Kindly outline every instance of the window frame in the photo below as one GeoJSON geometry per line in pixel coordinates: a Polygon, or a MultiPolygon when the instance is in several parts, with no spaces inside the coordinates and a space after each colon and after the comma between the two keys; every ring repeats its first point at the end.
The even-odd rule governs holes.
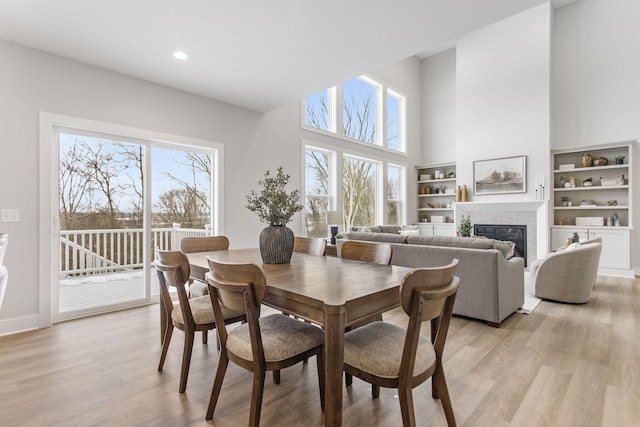
{"type": "Polygon", "coordinates": [[[326,89],[330,95],[328,101],[329,121],[332,125],[332,131],[305,125],[305,97],[301,101],[301,128],[307,131],[329,136],[353,143],[392,153],[398,155],[407,156],[406,130],[407,122],[407,95],[380,80],[366,75],[354,77],[373,87],[376,91],[376,139],[373,143],[363,141],[346,136],[343,127],[343,113],[344,99],[343,94],[344,82],[326,89]],[[398,99],[398,150],[388,147],[388,100],[389,95],[398,99]]]}
{"type": "MultiPolygon", "coordinates": [[[[399,202],[402,208],[399,213],[398,224],[405,224],[407,220],[407,200],[406,187],[408,166],[396,159],[391,159],[383,153],[376,155],[350,149],[338,143],[336,144],[322,143],[306,139],[302,139],[301,143],[302,147],[302,169],[301,192],[304,196],[306,206],[306,166],[305,159],[307,150],[314,150],[332,153],[333,163],[333,173],[329,177],[331,193],[329,206],[334,210],[343,211],[343,191],[342,187],[343,163],[345,156],[371,162],[378,163],[375,214],[375,224],[370,225],[380,224],[388,218],[387,198],[388,190],[388,166],[398,167],[400,171],[401,188],[399,190],[399,202]]],[[[302,222],[302,235],[307,236],[306,220],[302,222]]],[[[344,224],[341,224],[340,231],[344,232],[344,224]]]]}

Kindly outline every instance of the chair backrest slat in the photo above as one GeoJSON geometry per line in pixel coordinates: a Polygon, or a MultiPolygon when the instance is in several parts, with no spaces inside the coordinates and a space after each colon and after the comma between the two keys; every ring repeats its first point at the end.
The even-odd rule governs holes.
{"type": "Polygon", "coordinates": [[[400,295],[402,308],[408,315],[412,315],[412,303],[414,298],[423,298],[424,302],[422,316],[422,321],[434,319],[439,316],[443,311],[447,298],[451,295],[456,293],[459,283],[459,279],[454,276],[458,263],[458,259],[454,259],[451,263],[443,267],[425,268],[420,268],[413,270],[406,275],[400,287],[400,295]]]}
{"type": "Polygon", "coordinates": [[[295,252],[321,256],[325,255],[326,244],[326,240],[321,238],[314,238],[300,237],[296,236],[294,242],[294,247],[293,251],[295,252]]]}
{"type": "Polygon", "coordinates": [[[211,236],[209,237],[190,237],[182,239],[181,244],[180,242],[182,252],[186,253],[216,251],[217,250],[228,250],[229,246],[229,239],[225,236],[211,236]]]}
{"type": "Polygon", "coordinates": [[[242,264],[218,262],[208,258],[210,272],[205,275],[208,285],[216,288],[218,297],[221,303],[225,306],[233,310],[245,312],[246,311],[244,294],[248,285],[251,283],[254,289],[257,305],[261,305],[266,293],[266,279],[262,271],[256,264],[242,264]]]}
{"type": "Polygon", "coordinates": [[[359,241],[353,241],[349,240],[342,245],[341,252],[341,257],[347,259],[379,264],[388,265],[390,261],[392,250],[390,245],[386,243],[375,243],[359,241]]]}

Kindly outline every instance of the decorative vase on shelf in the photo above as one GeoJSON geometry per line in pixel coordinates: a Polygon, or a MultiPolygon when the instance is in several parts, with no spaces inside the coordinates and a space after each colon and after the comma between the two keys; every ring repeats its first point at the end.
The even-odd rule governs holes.
{"type": "Polygon", "coordinates": [[[467,185],[464,185],[463,189],[462,187],[462,200],[463,202],[467,202],[468,200],[468,190],[467,185]]]}
{"type": "Polygon", "coordinates": [[[582,167],[591,167],[593,164],[593,159],[592,155],[587,153],[582,155],[582,167]]]}
{"type": "Polygon", "coordinates": [[[462,200],[462,190],[460,185],[458,185],[456,191],[456,202],[461,202],[462,200]]]}
{"type": "Polygon", "coordinates": [[[285,264],[290,262],[292,256],[295,238],[292,230],[283,225],[270,225],[263,229],[259,237],[259,246],[262,259],[265,264],[285,264]]]}

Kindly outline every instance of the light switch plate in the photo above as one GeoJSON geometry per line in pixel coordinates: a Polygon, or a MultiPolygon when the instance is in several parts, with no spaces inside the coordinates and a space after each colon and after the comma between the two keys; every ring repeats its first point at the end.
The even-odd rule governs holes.
{"type": "Polygon", "coordinates": [[[20,209],[0,209],[0,222],[20,222],[20,209]]]}

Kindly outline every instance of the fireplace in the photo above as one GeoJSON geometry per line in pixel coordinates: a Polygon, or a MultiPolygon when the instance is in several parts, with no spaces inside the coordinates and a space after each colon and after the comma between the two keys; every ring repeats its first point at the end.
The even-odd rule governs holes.
{"type": "Polygon", "coordinates": [[[474,236],[482,236],[496,240],[507,241],[512,241],[515,245],[515,249],[514,256],[524,258],[525,268],[527,265],[527,226],[525,225],[484,224],[474,224],[474,236]]]}

